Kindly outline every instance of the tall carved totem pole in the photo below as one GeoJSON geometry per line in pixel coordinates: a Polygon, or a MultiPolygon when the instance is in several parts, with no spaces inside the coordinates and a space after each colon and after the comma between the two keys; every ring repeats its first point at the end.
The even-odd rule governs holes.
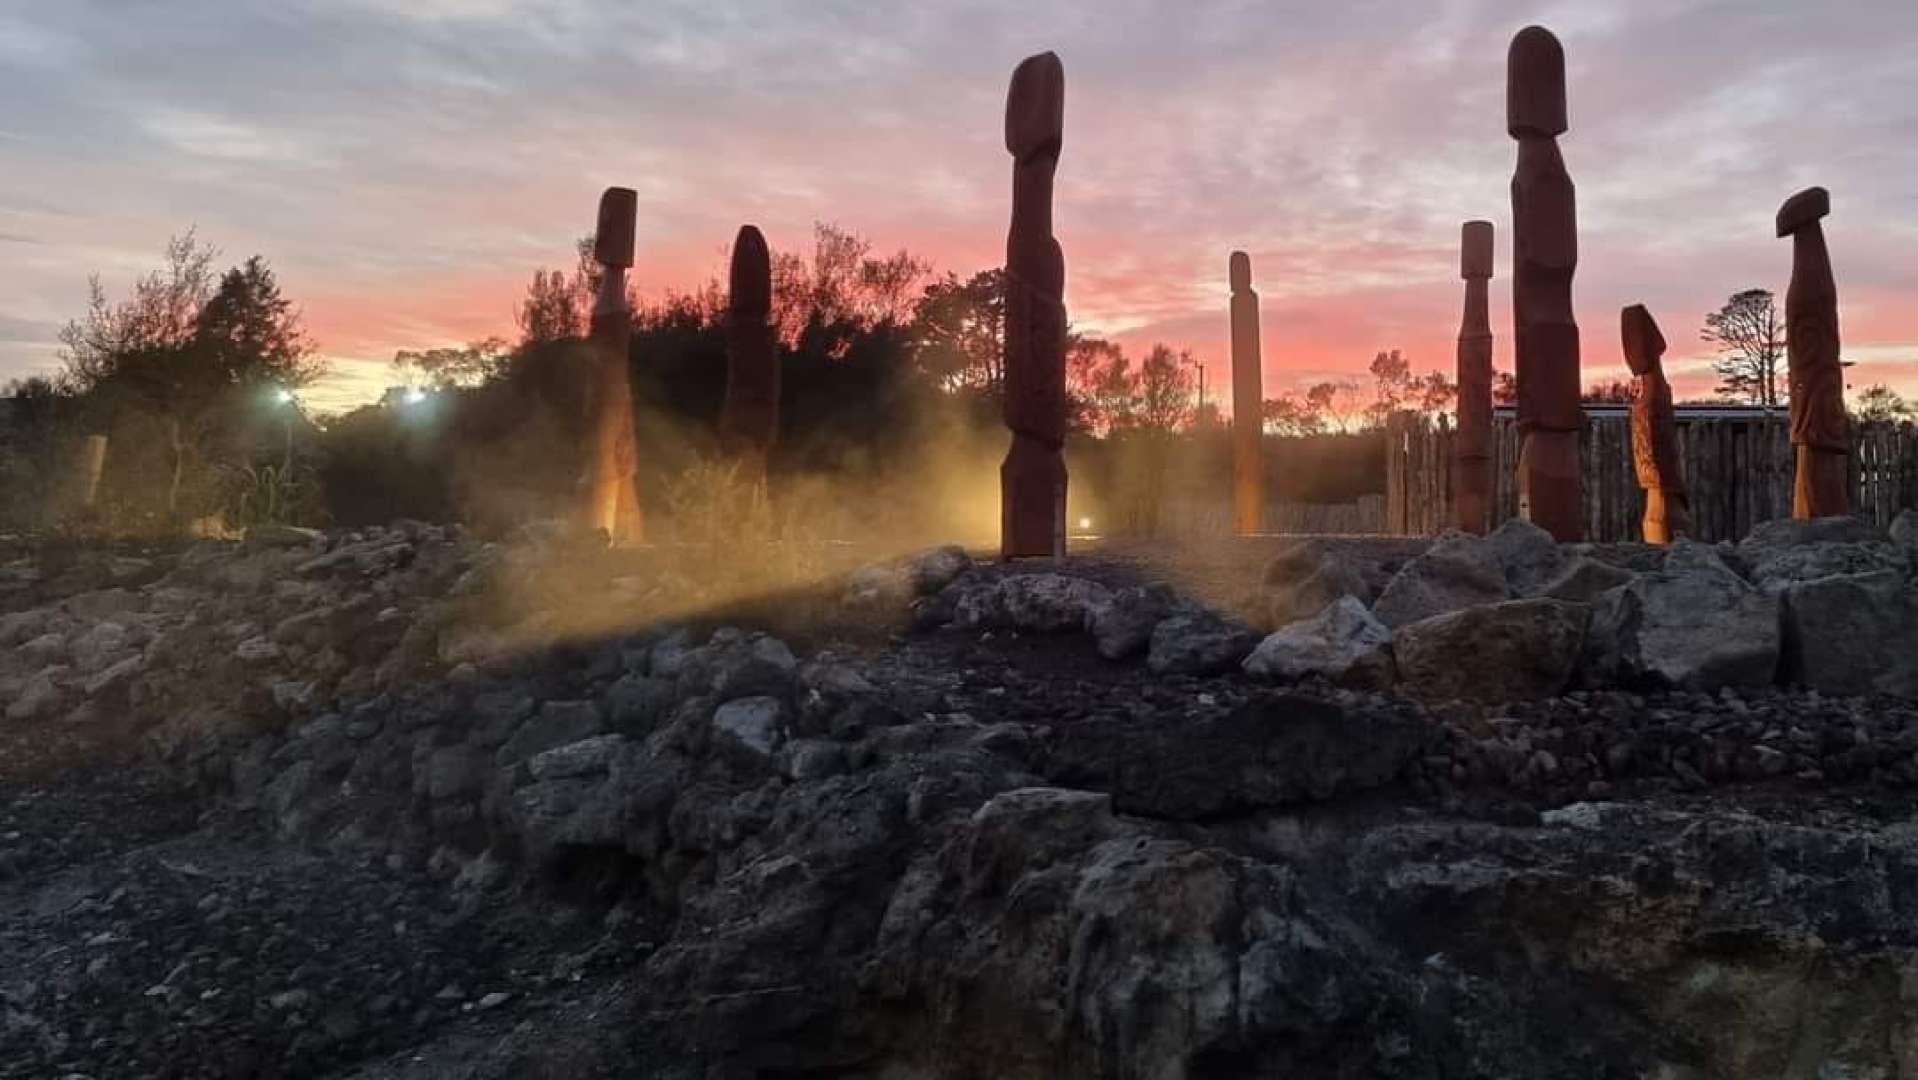
{"type": "Polygon", "coordinates": [[[1263,418],[1262,369],[1258,294],[1252,288],[1249,255],[1236,251],[1229,256],[1231,356],[1232,362],[1234,474],[1234,533],[1244,536],[1259,532],[1262,524],[1264,475],[1262,445],[1263,418]]]}
{"type": "Polygon", "coordinates": [[[1634,305],[1621,310],[1621,340],[1623,353],[1636,381],[1631,410],[1632,440],[1636,476],[1647,498],[1641,529],[1645,543],[1664,545],[1690,532],[1689,500],[1679,454],[1672,391],[1661,365],[1666,343],[1651,313],[1642,305],[1634,305]]]}
{"type": "Polygon", "coordinates": [[[643,521],[637,499],[634,417],[628,362],[632,318],[626,295],[626,272],[633,262],[637,195],[633,189],[613,187],[601,194],[593,255],[603,271],[591,320],[590,345],[595,376],[591,418],[592,444],[584,485],[585,499],[582,514],[584,526],[603,530],[613,543],[632,542],[643,539],[643,521]]]}
{"type": "Polygon", "coordinates": [[[727,327],[728,361],[726,391],[720,426],[723,446],[739,465],[741,478],[755,485],[764,484],[767,459],[779,431],[780,371],[770,314],[771,302],[771,273],[769,251],[760,230],[750,224],[740,227],[731,254],[727,327]]]}
{"type": "Polygon", "coordinates": [[[1052,232],[1052,198],[1055,173],[1062,143],[1064,82],[1062,63],[1051,51],[1026,59],[1013,72],[1006,105],[1005,138],[1014,161],[1012,207],[1006,258],[1004,417],[1013,439],[1001,469],[1002,505],[1002,553],[1005,558],[1063,556],[1065,550],[1067,474],[1063,454],[1067,409],[1065,378],[1066,313],[1063,301],[1064,255],[1052,232]]]}
{"type": "Polygon", "coordinates": [[[1494,225],[1489,221],[1476,220],[1463,223],[1461,234],[1461,274],[1466,284],[1464,305],[1456,352],[1457,430],[1454,442],[1454,500],[1458,529],[1480,535],[1489,528],[1491,505],[1493,338],[1489,317],[1489,283],[1494,267],[1494,225]]]}
{"type": "Polygon", "coordinates": [[[1534,25],[1517,33],[1508,52],[1507,131],[1518,143],[1517,164],[1511,186],[1513,209],[1513,296],[1520,446],[1518,486],[1520,513],[1562,542],[1582,540],[1583,523],[1579,447],[1581,425],[1579,335],[1572,306],[1572,283],[1577,261],[1575,190],[1557,145],[1557,136],[1568,130],[1564,57],[1559,41],[1548,31],[1534,25]]]}
{"type": "Polygon", "coordinates": [[[1827,190],[1816,186],[1793,196],[1782,205],[1776,217],[1776,235],[1793,238],[1793,267],[1784,307],[1787,327],[1791,430],[1796,456],[1793,517],[1802,519],[1849,513],[1848,458],[1851,442],[1844,401],[1835,280],[1820,220],[1831,212],[1827,190]]]}

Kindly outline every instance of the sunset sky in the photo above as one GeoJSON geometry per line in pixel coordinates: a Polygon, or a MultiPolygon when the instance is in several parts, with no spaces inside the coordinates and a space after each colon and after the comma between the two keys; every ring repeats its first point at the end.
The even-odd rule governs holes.
{"type": "Polygon", "coordinates": [[[1355,2],[767,3],[583,0],[176,0],[166,3],[0,0],[0,381],[57,366],[57,327],[83,310],[89,272],[120,296],[189,225],[233,263],[257,251],[273,264],[332,367],[308,401],[337,409],[378,394],[393,352],[513,333],[513,309],[535,267],[567,265],[606,184],[638,189],[641,294],[692,287],[721,269],[735,227],[757,222],[775,248],[808,248],[812,222],[826,220],[964,275],[1001,261],[1011,170],[1000,127],[1007,77],[1022,56],[1052,48],[1067,70],[1066,134],[1056,203],[1073,323],[1138,349],[1157,340],[1192,349],[1225,387],[1227,252],[1249,250],[1260,293],[1268,390],[1361,372],[1374,351],[1399,347],[1418,369],[1451,368],[1461,292],[1455,253],[1460,220],[1489,217],[1500,230],[1493,310],[1499,368],[1509,368],[1509,181],[1515,150],[1503,127],[1504,56],[1511,34],[1532,21],[1553,28],[1568,50],[1571,131],[1560,143],[1578,188],[1581,260],[1575,289],[1589,381],[1619,376],[1618,308],[1643,301],[1663,324],[1681,394],[1708,391],[1697,327],[1734,290],[1786,287],[1791,247],[1771,234],[1778,203],[1807,184],[1831,188],[1830,236],[1854,388],[1880,381],[1918,393],[1918,4],[1908,0],[1599,3],[1355,2]]]}

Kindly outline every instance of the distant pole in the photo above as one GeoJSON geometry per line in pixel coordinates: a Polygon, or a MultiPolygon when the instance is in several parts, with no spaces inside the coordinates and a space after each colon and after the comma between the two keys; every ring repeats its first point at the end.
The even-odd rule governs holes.
{"type": "Polygon", "coordinates": [[[746,224],[738,230],[731,254],[727,323],[727,379],[720,428],[723,442],[741,468],[741,478],[758,490],[764,487],[769,456],[778,434],[781,381],[777,349],[770,318],[771,275],[769,250],[759,228],[746,224]]]}
{"type": "Polygon", "coordinates": [[[1490,527],[1490,465],[1492,454],[1492,380],[1493,336],[1489,319],[1488,293],[1494,258],[1494,227],[1490,221],[1467,221],[1461,228],[1461,275],[1466,283],[1464,307],[1457,344],[1456,379],[1458,397],[1457,429],[1454,435],[1454,499],[1457,528],[1472,534],[1482,534],[1490,527]]]}
{"type": "Polygon", "coordinates": [[[1235,250],[1229,257],[1230,327],[1232,374],[1234,475],[1234,532],[1242,536],[1258,533],[1262,526],[1263,507],[1262,400],[1262,363],[1258,293],[1252,288],[1249,255],[1235,250]]]}

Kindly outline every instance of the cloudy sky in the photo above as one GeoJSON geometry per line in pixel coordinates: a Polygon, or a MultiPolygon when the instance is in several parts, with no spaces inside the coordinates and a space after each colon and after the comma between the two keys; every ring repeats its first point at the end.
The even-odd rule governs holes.
{"type": "Polygon", "coordinates": [[[230,260],[265,254],[333,366],[312,400],[336,407],[378,391],[393,351],[510,334],[515,303],[534,267],[565,265],[606,184],[638,189],[641,292],[692,286],[719,270],[736,225],[755,221],[775,246],[805,247],[814,220],[836,221],[887,250],[904,246],[962,275],[999,262],[1011,170],[1000,136],[1006,78],[1021,56],[1052,48],[1067,68],[1067,124],[1056,211],[1074,323],[1139,348],[1156,340],[1195,350],[1224,386],[1227,252],[1248,249],[1263,302],[1268,387],[1360,372],[1377,349],[1402,348],[1417,367],[1450,366],[1458,316],[1457,235],[1460,220],[1486,216],[1499,226],[1498,365],[1508,367],[1509,180],[1515,149],[1503,130],[1503,60],[1510,35],[1530,21],[1555,29],[1568,50],[1572,132],[1561,142],[1578,190],[1582,253],[1576,289],[1589,381],[1618,374],[1617,310],[1644,301],[1662,322],[1679,373],[1703,363],[1696,333],[1705,313],[1742,287],[1785,288],[1791,251],[1770,229],[1780,200],[1814,182],[1832,189],[1831,237],[1854,387],[1877,381],[1918,392],[1918,5],[1906,0],[1519,3],[1508,0],[1212,0],[877,4],[692,0],[172,0],[168,2],[0,1],[0,380],[57,365],[57,327],[83,309],[90,272],[117,296],[156,262],[168,236],[193,225],[230,260]]]}

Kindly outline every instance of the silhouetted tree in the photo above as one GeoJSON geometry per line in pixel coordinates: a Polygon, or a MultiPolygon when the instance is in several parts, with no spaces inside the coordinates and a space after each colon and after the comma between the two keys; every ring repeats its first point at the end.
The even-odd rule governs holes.
{"type": "Polygon", "coordinates": [[[1587,403],[1630,404],[1636,395],[1633,383],[1622,380],[1610,380],[1612,381],[1595,383],[1587,387],[1581,395],[1581,401],[1587,403]]]}
{"type": "Polygon", "coordinates": [[[1325,431],[1326,421],[1322,410],[1312,398],[1287,392],[1263,401],[1264,429],[1269,433],[1284,437],[1301,437],[1321,434],[1325,431]]]}
{"type": "Polygon", "coordinates": [[[1719,311],[1707,315],[1700,339],[1716,346],[1721,354],[1712,364],[1721,381],[1716,392],[1724,397],[1767,407],[1776,407],[1781,403],[1778,372],[1787,347],[1785,326],[1775,306],[1773,294],[1765,289],[1750,289],[1733,294],[1719,311]]]}
{"type": "Polygon", "coordinates": [[[1004,339],[1004,275],[1001,267],[977,273],[963,282],[951,273],[927,285],[912,314],[911,339],[915,364],[923,374],[947,390],[971,390],[996,399],[1003,383],[1004,339]]]}
{"type": "Polygon", "coordinates": [[[1901,396],[1884,384],[1874,384],[1857,395],[1853,410],[1854,417],[1860,421],[1905,421],[1913,418],[1913,408],[1901,396]]]}
{"type": "Polygon", "coordinates": [[[502,373],[512,354],[505,340],[495,337],[472,343],[462,348],[447,347],[417,351],[397,350],[390,366],[395,378],[404,384],[437,389],[478,386],[502,373]]]}

